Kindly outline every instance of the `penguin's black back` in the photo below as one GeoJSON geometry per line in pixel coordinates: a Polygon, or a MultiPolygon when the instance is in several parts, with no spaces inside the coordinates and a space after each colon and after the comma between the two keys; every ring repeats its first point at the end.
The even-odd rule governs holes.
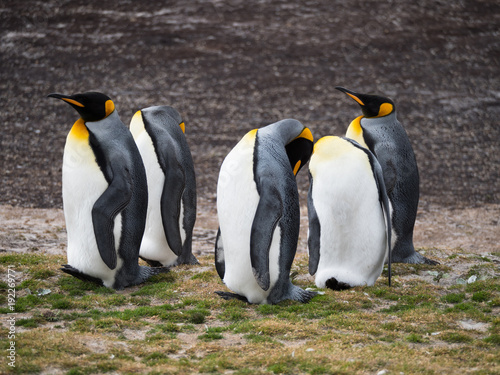
{"type": "Polygon", "coordinates": [[[392,205],[392,224],[397,236],[397,241],[392,253],[398,256],[410,255],[415,252],[413,245],[413,231],[419,199],[419,174],[415,155],[405,129],[397,119],[395,112],[387,116],[378,118],[362,118],[361,123],[364,139],[368,147],[376,156],[382,168],[388,197],[392,205]]]}
{"type": "Polygon", "coordinates": [[[124,181],[117,185],[118,191],[115,193],[119,195],[122,188],[124,194],[130,190],[130,198],[126,205],[121,212],[122,223],[122,234],[119,246],[118,253],[124,262],[120,273],[124,279],[115,281],[119,284],[113,287],[118,288],[134,283],[139,271],[138,258],[139,250],[145,228],[145,223],[147,212],[148,193],[145,169],[138,149],[130,131],[119,119],[118,114],[115,112],[103,120],[95,122],[89,122],[85,124],[89,132],[89,142],[96,156],[96,161],[108,183],[117,179],[124,181]]]}

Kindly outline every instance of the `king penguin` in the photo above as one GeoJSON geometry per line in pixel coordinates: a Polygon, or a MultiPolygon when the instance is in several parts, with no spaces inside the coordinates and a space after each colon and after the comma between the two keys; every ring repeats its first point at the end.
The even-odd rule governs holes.
{"type": "Polygon", "coordinates": [[[291,283],[289,274],[296,251],[299,233],[300,215],[299,198],[295,176],[304,164],[309,160],[313,145],[313,138],[310,130],[296,120],[286,119],[248,132],[225,158],[221,166],[217,187],[217,206],[219,225],[215,248],[216,270],[226,286],[235,293],[217,292],[224,299],[236,298],[250,303],[275,304],[288,299],[307,303],[316,293],[303,290],[291,283]]]}
{"type": "Polygon", "coordinates": [[[419,174],[415,155],[407,134],[401,123],[397,120],[395,104],[391,99],[382,96],[362,94],[340,87],[335,88],[343,92],[357,102],[361,107],[363,114],[352,121],[347,130],[346,137],[353,139],[373,152],[381,165],[388,196],[392,206],[392,220],[393,236],[392,261],[396,263],[437,264],[439,263],[427,258],[416,252],[413,243],[413,233],[417,212],[419,197],[419,174]]]}
{"type": "Polygon", "coordinates": [[[140,154],[129,130],[121,121],[112,101],[108,96],[97,92],[87,92],[73,95],[50,94],[49,97],[60,99],[71,105],[82,116],[75,123],[68,134],[64,150],[62,174],[63,192],[63,205],[68,239],[67,252],[68,263],[61,270],[80,279],[94,282],[117,290],[144,282],[151,276],[160,272],[166,272],[169,268],[151,268],[138,265],[139,250],[145,226],[148,196],[146,175],[140,154]]]}
{"type": "Polygon", "coordinates": [[[352,140],[333,136],[328,136],[320,139],[314,146],[314,150],[309,163],[309,172],[310,184],[308,198],[309,229],[308,233],[309,267],[310,274],[315,276],[316,287],[338,290],[364,285],[371,286],[381,274],[386,257],[388,255],[389,285],[391,284],[391,258],[389,253],[391,238],[390,205],[386,192],[381,168],[373,153],[352,140]]]}
{"type": "Polygon", "coordinates": [[[185,125],[178,111],[168,106],[154,106],[137,111],[131,120],[130,128],[142,157],[145,166],[148,183],[148,211],[145,231],[140,250],[140,256],[150,264],[157,266],[169,266],[183,264],[199,264],[192,252],[192,241],[193,229],[196,218],[196,184],[194,166],[190,150],[184,135],[185,125]]]}

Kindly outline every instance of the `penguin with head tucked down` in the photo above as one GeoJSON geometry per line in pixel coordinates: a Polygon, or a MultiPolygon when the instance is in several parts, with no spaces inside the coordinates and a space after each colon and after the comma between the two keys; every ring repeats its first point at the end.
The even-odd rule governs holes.
{"type": "Polygon", "coordinates": [[[193,229],[196,218],[196,185],[194,167],[192,157],[184,134],[185,126],[180,114],[173,108],[168,106],[155,106],[139,110],[133,117],[130,124],[130,128],[139,149],[145,166],[148,183],[148,211],[145,231],[140,250],[140,256],[152,265],[160,265],[167,266],[183,264],[199,264],[192,252],[192,241],[193,229]]]}
{"type": "Polygon", "coordinates": [[[221,166],[217,188],[217,209],[220,228],[217,236],[215,250],[217,272],[225,285],[235,293],[217,292],[223,299],[236,298],[252,303],[274,304],[287,299],[303,302],[308,302],[316,293],[303,290],[291,283],[289,274],[296,251],[299,233],[300,219],[299,198],[295,176],[303,165],[309,160],[313,145],[313,138],[311,132],[297,120],[286,119],[247,133],[226,157],[221,166]]]}
{"type": "Polygon", "coordinates": [[[393,236],[392,261],[400,263],[416,263],[437,264],[438,262],[427,258],[416,252],[413,243],[413,233],[419,198],[419,176],[416,159],[414,152],[406,132],[396,116],[396,110],[394,102],[390,99],[382,96],[357,93],[341,87],[335,87],[357,102],[361,107],[363,115],[352,121],[347,130],[346,137],[353,139],[373,152],[381,165],[388,196],[392,206],[392,220],[393,236]]]}
{"type": "Polygon", "coordinates": [[[67,250],[68,263],[61,270],[80,279],[95,282],[110,288],[121,289],[144,282],[151,276],[160,272],[166,272],[169,268],[152,268],[138,265],[139,250],[145,226],[148,195],[145,171],[140,154],[129,130],[121,121],[111,99],[102,93],[94,92],[87,92],[80,94],[72,95],[50,94],[49,97],[60,99],[71,105],[82,116],[75,123],[67,137],[64,151],[62,172],[63,182],[63,202],[68,241],[67,250]]]}
{"type": "Polygon", "coordinates": [[[389,286],[391,282],[391,258],[389,253],[391,237],[390,204],[387,197],[381,168],[375,156],[367,149],[350,139],[331,136],[321,138],[315,145],[309,164],[310,186],[308,200],[309,229],[308,233],[309,267],[310,274],[315,276],[316,285],[320,288],[326,287],[336,290],[365,285],[371,286],[381,274],[387,254],[389,267],[389,286]]]}

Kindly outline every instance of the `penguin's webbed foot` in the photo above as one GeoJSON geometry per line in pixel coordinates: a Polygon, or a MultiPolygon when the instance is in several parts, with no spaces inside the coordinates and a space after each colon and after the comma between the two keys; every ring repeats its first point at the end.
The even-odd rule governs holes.
{"type": "Polygon", "coordinates": [[[153,276],[162,273],[166,273],[170,271],[170,267],[166,267],[160,266],[162,267],[149,267],[150,275],[151,276],[153,276]]]}
{"type": "Polygon", "coordinates": [[[132,286],[142,284],[142,283],[147,281],[149,278],[153,276],[161,273],[165,273],[170,271],[170,267],[154,267],[140,266],[138,275],[137,276],[134,280],[127,285],[125,286],[132,286]]]}
{"type": "Polygon", "coordinates": [[[406,258],[399,258],[393,254],[392,255],[392,263],[398,263],[417,264],[421,264],[436,265],[440,264],[439,262],[425,257],[417,252],[414,252],[412,255],[406,258]]]}
{"type": "Polygon", "coordinates": [[[318,294],[317,292],[313,291],[308,291],[304,290],[301,288],[294,285],[292,290],[290,299],[293,300],[303,303],[309,303],[312,298],[318,294]]]}
{"type": "Polygon", "coordinates": [[[83,281],[91,282],[97,284],[103,287],[103,283],[101,279],[85,274],[70,265],[66,264],[65,263],[60,270],[70,275],[83,281]]]}
{"type": "Polygon", "coordinates": [[[141,256],[140,255],[140,259],[144,260],[149,266],[154,267],[161,267],[164,265],[161,262],[154,260],[147,259],[141,256]]]}
{"type": "Polygon", "coordinates": [[[227,292],[219,291],[215,291],[215,293],[225,300],[237,299],[238,300],[248,303],[250,303],[247,298],[238,294],[227,292]]]}
{"type": "Polygon", "coordinates": [[[199,265],[199,262],[193,254],[189,254],[187,257],[181,256],[183,255],[179,256],[179,257],[173,265],[173,266],[182,265],[180,264],[193,265],[199,265]]]}

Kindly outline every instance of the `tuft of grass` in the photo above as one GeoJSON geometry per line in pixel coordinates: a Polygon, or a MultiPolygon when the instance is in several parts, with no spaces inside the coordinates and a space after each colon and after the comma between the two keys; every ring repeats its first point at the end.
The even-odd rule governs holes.
{"type": "Polygon", "coordinates": [[[216,327],[206,328],[206,332],[198,336],[198,339],[204,341],[210,341],[223,339],[223,335],[220,333],[224,331],[224,329],[222,328],[216,327]]]}
{"type": "Polygon", "coordinates": [[[473,339],[468,335],[458,332],[446,332],[441,336],[444,341],[446,341],[450,343],[468,343],[473,341],[473,339]]]}
{"type": "Polygon", "coordinates": [[[488,301],[491,297],[491,293],[488,291],[486,291],[482,290],[484,291],[479,291],[474,293],[471,298],[472,301],[477,302],[484,302],[488,301]]]}
{"type": "Polygon", "coordinates": [[[429,341],[425,339],[419,334],[412,333],[406,337],[406,341],[413,343],[424,343],[429,341]]]}
{"type": "Polygon", "coordinates": [[[441,299],[443,302],[456,304],[457,303],[461,303],[465,298],[465,293],[451,293],[442,297],[441,299]]]}
{"type": "Polygon", "coordinates": [[[500,346],[500,334],[493,334],[485,338],[484,339],[485,342],[499,346],[500,346]]]}

